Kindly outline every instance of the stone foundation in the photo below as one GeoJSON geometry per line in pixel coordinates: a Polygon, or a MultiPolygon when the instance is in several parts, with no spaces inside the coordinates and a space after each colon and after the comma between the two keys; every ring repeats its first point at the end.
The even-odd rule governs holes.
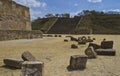
{"type": "Polygon", "coordinates": [[[23,39],[29,39],[38,38],[42,38],[42,32],[40,31],[29,31],[15,30],[0,30],[0,41],[9,40],[23,39]]]}

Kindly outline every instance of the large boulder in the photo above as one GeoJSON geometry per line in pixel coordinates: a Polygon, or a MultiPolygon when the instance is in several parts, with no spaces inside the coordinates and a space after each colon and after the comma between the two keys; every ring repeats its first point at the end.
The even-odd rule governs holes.
{"type": "Polygon", "coordinates": [[[92,46],[88,47],[85,51],[85,53],[88,57],[89,58],[96,58],[97,56],[97,54],[94,50],[92,46]]]}
{"type": "Polygon", "coordinates": [[[3,61],[6,66],[15,68],[20,69],[23,62],[23,60],[11,58],[5,58],[3,61]]]}
{"type": "Polygon", "coordinates": [[[26,61],[22,64],[21,75],[22,76],[43,76],[44,68],[44,63],[43,62],[33,61],[26,61]]]}
{"type": "Polygon", "coordinates": [[[113,49],[96,49],[96,53],[99,55],[104,55],[111,56],[115,56],[116,55],[116,51],[113,49]]]}
{"type": "Polygon", "coordinates": [[[106,49],[112,49],[113,47],[113,41],[102,41],[101,44],[101,48],[106,49]]]}
{"type": "Polygon", "coordinates": [[[75,70],[81,69],[85,69],[86,67],[87,60],[87,56],[85,55],[73,55],[72,57],[71,55],[70,62],[70,69],[75,70]]]}
{"type": "Polygon", "coordinates": [[[26,51],[22,53],[22,56],[21,56],[24,61],[36,61],[36,58],[28,51],[26,51]]]}

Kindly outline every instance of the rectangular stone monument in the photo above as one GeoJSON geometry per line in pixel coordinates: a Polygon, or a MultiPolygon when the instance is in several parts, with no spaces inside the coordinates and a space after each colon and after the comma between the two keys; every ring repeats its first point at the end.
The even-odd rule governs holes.
{"type": "Polygon", "coordinates": [[[96,49],[96,53],[99,55],[106,55],[111,56],[115,56],[116,52],[114,49],[96,49]]]}
{"type": "Polygon", "coordinates": [[[84,56],[80,55],[73,55],[72,57],[71,55],[70,62],[70,69],[75,70],[81,69],[85,69],[86,68],[87,58],[88,58],[85,54],[84,56]]]}
{"type": "Polygon", "coordinates": [[[5,65],[11,67],[15,68],[20,69],[23,62],[23,60],[11,58],[5,58],[3,61],[5,65]]]}
{"type": "Polygon", "coordinates": [[[44,67],[44,63],[43,62],[33,61],[26,61],[22,64],[21,75],[22,76],[43,76],[44,67]]]}
{"type": "Polygon", "coordinates": [[[101,48],[106,49],[112,49],[113,47],[113,41],[102,41],[101,44],[101,48]]]}

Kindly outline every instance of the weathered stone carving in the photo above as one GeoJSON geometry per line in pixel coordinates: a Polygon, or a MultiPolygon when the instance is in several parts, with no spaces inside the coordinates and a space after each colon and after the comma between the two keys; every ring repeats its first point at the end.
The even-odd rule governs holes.
{"type": "Polygon", "coordinates": [[[43,76],[43,73],[44,69],[43,71],[44,67],[44,63],[43,62],[33,61],[26,61],[22,64],[21,75],[22,76],[43,76]]]}
{"type": "Polygon", "coordinates": [[[86,67],[87,60],[87,56],[77,55],[73,55],[72,57],[71,55],[70,62],[70,67],[69,65],[70,69],[74,70],[81,69],[85,69],[86,67]]]}
{"type": "Polygon", "coordinates": [[[113,41],[102,41],[101,44],[101,48],[106,49],[112,49],[113,47],[113,41]]]}

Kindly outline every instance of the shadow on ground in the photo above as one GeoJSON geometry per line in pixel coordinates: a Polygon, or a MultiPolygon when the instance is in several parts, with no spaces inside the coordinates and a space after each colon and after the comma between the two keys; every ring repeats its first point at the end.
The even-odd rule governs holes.
{"type": "Polygon", "coordinates": [[[74,71],[84,71],[85,69],[86,68],[76,69],[71,69],[70,66],[67,66],[67,69],[69,72],[74,71]]]}
{"type": "Polygon", "coordinates": [[[0,67],[1,68],[3,68],[13,70],[18,70],[18,68],[11,67],[9,66],[3,65],[1,66],[0,67]]]}

